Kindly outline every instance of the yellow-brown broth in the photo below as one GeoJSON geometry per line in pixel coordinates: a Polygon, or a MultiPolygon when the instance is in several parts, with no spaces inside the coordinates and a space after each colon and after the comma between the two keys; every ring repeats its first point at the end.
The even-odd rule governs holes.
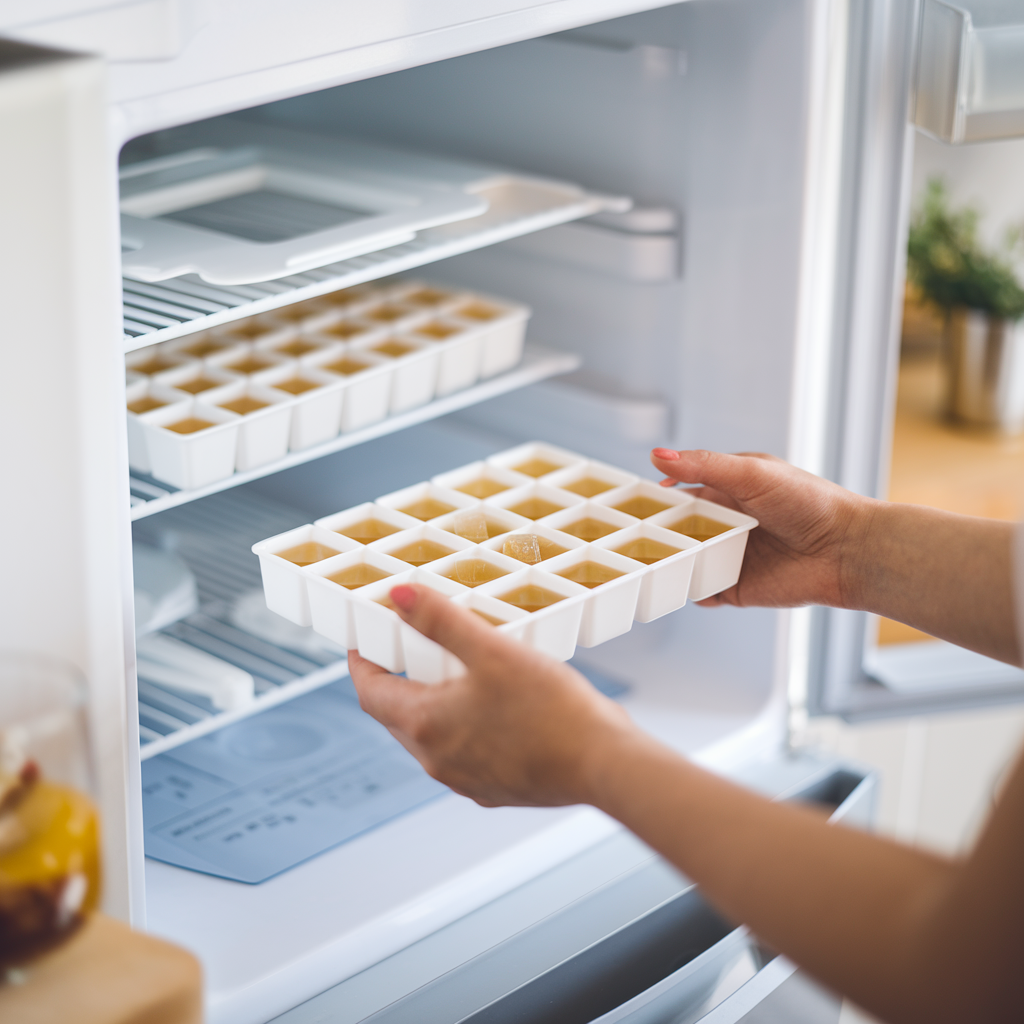
{"type": "Polygon", "coordinates": [[[357,563],[327,577],[331,581],[350,590],[359,588],[386,578],[393,574],[366,563],[357,563]]]}
{"type": "Polygon", "coordinates": [[[622,571],[614,569],[594,561],[585,561],[558,571],[557,575],[592,589],[596,587],[625,575],[622,571]]]}

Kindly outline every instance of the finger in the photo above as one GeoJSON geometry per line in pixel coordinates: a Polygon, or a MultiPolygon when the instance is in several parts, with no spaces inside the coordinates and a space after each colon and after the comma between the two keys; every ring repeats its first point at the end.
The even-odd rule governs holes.
{"type": "Polygon", "coordinates": [[[426,688],[424,684],[391,674],[381,667],[361,657],[357,651],[349,651],[349,669],[362,709],[391,730],[403,732],[403,727],[426,688]]]}
{"type": "Polygon", "coordinates": [[[510,643],[478,616],[457,605],[434,589],[422,585],[404,584],[392,588],[390,595],[404,621],[457,656],[469,668],[497,643],[510,643]]]}
{"type": "Polygon", "coordinates": [[[673,480],[690,484],[702,484],[728,494],[741,501],[748,501],[774,486],[777,476],[772,463],[776,461],[773,457],[759,454],[731,455],[703,450],[685,450],[676,452],[666,449],[655,449],[651,454],[651,461],[657,469],[673,480]]]}

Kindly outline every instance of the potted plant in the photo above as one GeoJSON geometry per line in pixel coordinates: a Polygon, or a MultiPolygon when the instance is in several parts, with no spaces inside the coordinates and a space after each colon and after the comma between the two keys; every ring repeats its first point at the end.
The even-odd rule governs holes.
{"type": "MultiPolygon", "coordinates": [[[[1024,431],[1024,329],[1020,326],[1024,311],[1024,290],[1018,282],[1008,256],[986,252],[977,239],[978,212],[969,208],[951,210],[945,186],[939,178],[930,180],[921,206],[912,218],[908,244],[908,276],[921,293],[945,314],[946,355],[949,374],[946,413],[956,420],[997,427],[1012,433],[1024,431]]],[[[1009,235],[1009,246],[1017,242],[1017,236],[1009,235]]]]}

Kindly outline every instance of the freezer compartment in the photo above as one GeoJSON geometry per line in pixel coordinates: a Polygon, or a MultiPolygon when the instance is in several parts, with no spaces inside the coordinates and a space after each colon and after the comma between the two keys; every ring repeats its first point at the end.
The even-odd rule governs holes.
{"type": "MultiPolygon", "coordinates": [[[[434,1024],[502,1024],[527,1020],[534,1024],[693,1024],[704,1019],[720,1024],[794,1018],[813,1024],[836,1024],[840,1001],[797,973],[791,964],[721,917],[703,898],[696,887],[626,832],[598,845],[379,964],[274,1019],[274,1024],[308,1024],[329,1018],[334,1024],[411,1024],[428,1019],[434,1024]],[[566,901],[550,913],[555,891],[566,901]],[[516,927],[531,915],[536,918],[524,927],[516,927]]],[[[788,798],[806,800],[830,808],[833,820],[871,820],[873,778],[858,769],[805,754],[770,766],[760,765],[760,777],[790,790],[788,798]]]]}

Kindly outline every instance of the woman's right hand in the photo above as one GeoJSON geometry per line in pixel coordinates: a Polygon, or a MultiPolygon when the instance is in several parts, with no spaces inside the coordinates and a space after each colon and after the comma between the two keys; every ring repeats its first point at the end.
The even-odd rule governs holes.
{"type": "Polygon", "coordinates": [[[650,461],[668,478],[662,482],[667,486],[680,482],[703,486],[693,493],[758,518],[760,525],[751,532],[739,581],[735,586],[700,603],[706,606],[720,605],[790,607],[814,604],[856,608],[859,597],[855,594],[856,564],[862,538],[877,503],[792,466],[772,456],[758,453],[731,455],[701,450],[675,451],[661,448],[653,450],[650,461]]]}

